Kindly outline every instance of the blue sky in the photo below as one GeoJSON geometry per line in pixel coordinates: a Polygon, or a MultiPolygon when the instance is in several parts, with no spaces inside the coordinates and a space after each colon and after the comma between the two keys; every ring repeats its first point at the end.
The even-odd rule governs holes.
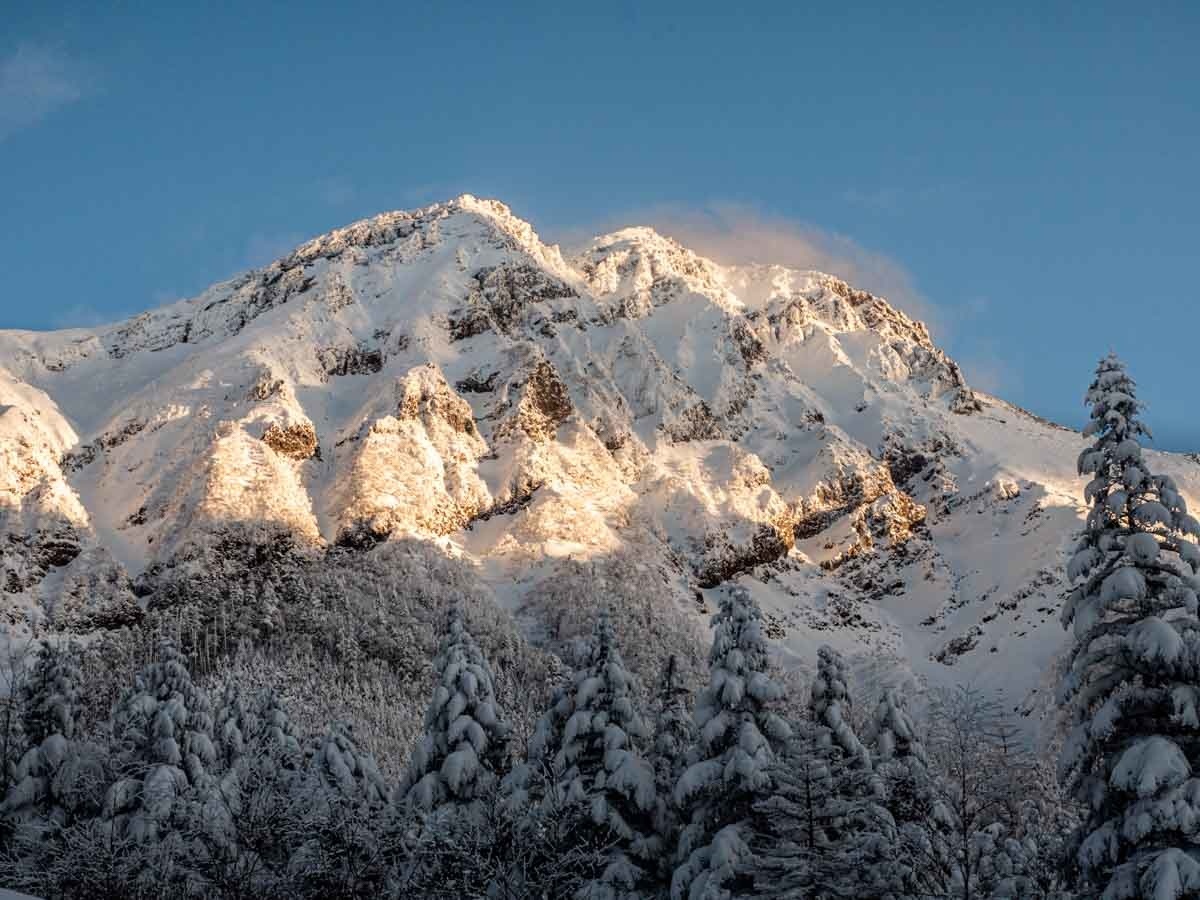
{"type": "Polygon", "coordinates": [[[1076,424],[1084,413],[1080,399],[1096,359],[1111,347],[1128,358],[1162,447],[1200,450],[1200,423],[1191,411],[1200,292],[1195,266],[1200,235],[1199,5],[1193,4],[946,4],[917,15],[894,4],[752,4],[659,3],[379,4],[202,4],[21,4],[0,0],[0,285],[0,327],[41,328],[101,322],[185,295],[282,252],[301,239],[382,209],[411,207],[466,191],[501,198],[552,240],[615,224],[656,223],[727,259],[771,254],[840,270],[929,318],[936,336],[978,384],[1043,414],[1076,424]]]}

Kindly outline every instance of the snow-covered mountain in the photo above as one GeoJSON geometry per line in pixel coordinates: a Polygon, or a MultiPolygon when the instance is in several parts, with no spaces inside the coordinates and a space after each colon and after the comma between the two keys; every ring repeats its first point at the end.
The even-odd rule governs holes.
{"type": "MultiPolygon", "coordinates": [[[[391,537],[430,541],[463,563],[535,640],[555,638],[581,584],[642,599],[648,622],[702,622],[716,592],[738,580],[758,596],[784,659],[807,666],[822,642],[845,649],[869,678],[980,682],[999,687],[1030,712],[1043,706],[1054,656],[1064,640],[1057,614],[1063,580],[1063,549],[1082,511],[1082,483],[1073,470],[1081,436],[972,389],[920,322],[834,277],[775,266],[719,266],[646,227],[608,233],[569,259],[498,202],[465,196],[416,211],[388,213],[315,238],[285,257],[186,300],[107,327],[49,332],[0,331],[0,582],[7,619],[21,627],[85,630],[131,622],[164,600],[171,577],[200,577],[213,552],[251,568],[279,555],[344,561],[391,537]]],[[[1150,454],[1158,470],[1175,476],[1190,498],[1200,497],[1200,466],[1184,456],[1150,454]]]]}

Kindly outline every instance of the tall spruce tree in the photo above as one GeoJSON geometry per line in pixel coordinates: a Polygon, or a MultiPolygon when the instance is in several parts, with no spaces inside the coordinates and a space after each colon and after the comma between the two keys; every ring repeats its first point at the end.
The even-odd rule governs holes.
{"type": "Polygon", "coordinates": [[[848,757],[825,725],[809,721],[796,722],[784,752],[771,767],[774,792],[755,803],[752,847],[755,853],[753,896],[775,898],[854,898],[864,900],[895,897],[907,880],[907,866],[898,852],[895,822],[876,792],[871,773],[858,756],[848,757]]]}
{"type": "Polygon", "coordinates": [[[656,864],[662,846],[654,827],[656,796],[654,770],[642,752],[653,736],[634,700],[633,677],[625,667],[606,613],[597,622],[590,641],[586,667],[575,673],[570,684],[558,692],[551,708],[539,722],[530,744],[530,758],[555,781],[550,794],[578,807],[588,823],[579,839],[586,845],[602,848],[597,871],[586,880],[578,896],[600,900],[643,897],[657,877],[656,864]]]}
{"type": "Polygon", "coordinates": [[[207,786],[216,759],[210,703],[204,692],[192,682],[185,658],[170,641],[159,647],[158,659],[145,667],[115,706],[111,724],[113,764],[119,778],[110,786],[104,802],[104,818],[119,836],[151,844],[162,839],[193,811],[187,808],[196,790],[207,786]]]}
{"type": "Polygon", "coordinates": [[[469,805],[490,797],[498,782],[507,772],[510,728],[496,698],[492,672],[486,659],[463,623],[461,612],[455,609],[451,614],[439,654],[434,661],[437,683],[425,716],[425,731],[416,744],[405,776],[396,793],[396,799],[426,812],[432,811],[444,804],[469,805]]]}
{"type": "Polygon", "coordinates": [[[386,875],[381,861],[382,813],[387,803],[387,787],[373,756],[359,745],[351,725],[337,721],[322,735],[312,740],[306,749],[304,766],[293,782],[293,807],[301,817],[289,824],[301,838],[287,865],[293,877],[305,885],[316,896],[358,897],[381,894],[386,875]]]}
{"type": "Polygon", "coordinates": [[[771,769],[790,734],[789,727],[771,708],[783,694],[768,672],[768,649],[763,632],[761,612],[748,592],[739,587],[723,598],[720,611],[713,617],[714,637],[710,658],[710,680],[697,699],[694,720],[698,735],[694,758],[675,786],[675,800],[683,812],[684,825],[680,836],[677,867],[672,878],[671,895],[674,900],[717,900],[746,894],[753,885],[753,854],[749,845],[749,825],[755,803],[770,795],[773,788],[771,769]]]}
{"type": "Polygon", "coordinates": [[[902,694],[896,688],[888,688],[882,695],[865,732],[866,741],[872,752],[877,774],[885,789],[886,805],[896,824],[899,850],[908,863],[905,893],[912,896],[936,896],[954,867],[948,838],[953,830],[953,818],[945,803],[938,773],[931,768],[929,756],[902,694]]]}
{"type": "Polygon", "coordinates": [[[27,827],[31,839],[46,840],[50,831],[71,824],[77,817],[94,815],[98,810],[104,776],[102,755],[96,746],[78,741],[76,731],[80,714],[79,695],[82,678],[78,664],[78,649],[47,642],[42,645],[29,675],[20,685],[18,696],[22,730],[30,745],[16,768],[16,778],[0,808],[5,818],[27,827]]]}
{"type": "Polygon", "coordinates": [[[811,707],[813,719],[828,729],[828,737],[835,741],[845,755],[847,763],[869,768],[871,764],[870,753],[854,731],[851,715],[852,698],[848,686],[847,666],[843,657],[837,650],[827,645],[819,648],[817,672],[812,686],[811,707]]]}
{"type": "Polygon", "coordinates": [[[895,687],[884,690],[866,727],[864,737],[877,762],[901,759],[913,759],[928,767],[928,755],[919,735],[903,694],[895,687]]]}
{"type": "Polygon", "coordinates": [[[673,798],[674,787],[689,763],[688,755],[695,745],[696,738],[694,725],[688,702],[690,693],[682,679],[677,656],[671,653],[664,667],[657,692],[653,750],[651,756],[656,782],[657,802],[654,821],[662,848],[659,866],[667,884],[674,869],[674,859],[680,826],[680,812],[673,798]]]}
{"type": "Polygon", "coordinates": [[[1200,896],[1200,736],[1200,627],[1196,615],[1200,551],[1186,536],[1200,533],[1172,479],[1151,473],[1138,439],[1149,432],[1142,423],[1134,383],[1120,360],[1111,354],[1100,363],[1086,397],[1092,419],[1084,432],[1095,440],[1078,458],[1078,472],[1092,476],[1084,491],[1091,508],[1067,572],[1075,586],[1064,601],[1063,626],[1073,627],[1074,643],[1059,700],[1068,709],[1072,726],[1060,759],[1060,779],[1088,811],[1078,835],[1077,863],[1084,883],[1107,900],[1200,896]]]}
{"type": "Polygon", "coordinates": [[[195,838],[194,867],[198,876],[208,882],[216,895],[246,890],[265,896],[275,896],[287,882],[286,872],[294,845],[304,841],[313,822],[306,792],[314,786],[301,783],[303,753],[275,692],[265,689],[253,703],[246,703],[234,681],[227,684],[216,714],[216,727],[219,773],[215,784],[204,795],[191,827],[195,838]]]}
{"type": "Polygon", "coordinates": [[[217,767],[223,772],[237,771],[247,752],[247,737],[255,728],[252,713],[242,695],[240,687],[233,678],[226,682],[216,709],[214,719],[214,735],[217,754],[217,767]]]}

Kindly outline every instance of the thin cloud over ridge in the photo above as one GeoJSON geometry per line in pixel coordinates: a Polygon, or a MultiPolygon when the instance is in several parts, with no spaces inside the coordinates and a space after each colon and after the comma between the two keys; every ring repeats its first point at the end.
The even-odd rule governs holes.
{"type": "Polygon", "coordinates": [[[0,60],[0,142],[21,130],[36,125],[57,109],[80,100],[87,93],[88,87],[83,67],[60,50],[47,46],[28,42],[19,44],[11,54],[0,60]]]}
{"type": "Polygon", "coordinates": [[[682,245],[721,264],[776,264],[803,270],[815,270],[841,277],[853,286],[886,298],[893,305],[926,324],[934,334],[944,338],[948,331],[947,316],[917,289],[913,276],[902,264],[886,255],[863,247],[851,238],[804,222],[768,214],[739,204],[719,203],[697,208],[668,206],[654,207],[610,219],[603,225],[572,228],[558,237],[567,246],[583,244],[590,237],[627,226],[646,225],[678,241],[682,245]]]}

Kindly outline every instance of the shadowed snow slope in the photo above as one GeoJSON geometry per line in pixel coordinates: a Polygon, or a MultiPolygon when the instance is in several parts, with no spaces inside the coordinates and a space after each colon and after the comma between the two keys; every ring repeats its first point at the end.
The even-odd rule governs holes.
{"type": "MultiPolygon", "coordinates": [[[[199,547],[229,540],[271,543],[286,534],[289,552],[319,554],[335,543],[354,551],[398,536],[424,538],[465,559],[533,637],[553,632],[543,598],[566,572],[655,572],[653,604],[700,619],[718,591],[739,580],[758,596],[783,660],[807,666],[822,642],[843,648],[870,682],[973,680],[1004,689],[1013,703],[1040,714],[1062,636],[1057,620],[1064,547],[1081,514],[1081,483],[1073,471],[1082,438],[972,389],[918,321],[832,276],[771,266],[722,267],[643,227],[598,237],[569,260],[500,203],[465,196],[422,210],[384,214],[310,241],[276,263],[214,286],[197,297],[98,330],[0,333],[0,528],[4,529],[2,586],[11,621],[84,630],[129,621],[154,598],[154,574],[199,547]]],[[[1197,497],[1200,467],[1183,457],[1152,453],[1152,462],[1197,497]]]]}

